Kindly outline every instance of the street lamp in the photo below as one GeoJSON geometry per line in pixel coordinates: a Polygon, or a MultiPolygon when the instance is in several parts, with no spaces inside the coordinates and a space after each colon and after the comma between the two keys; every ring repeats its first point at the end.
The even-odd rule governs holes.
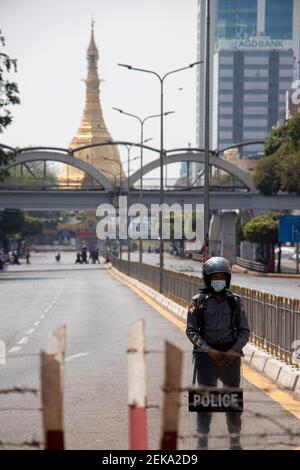
{"type": "MultiPolygon", "coordinates": [[[[143,140],[144,130],[144,125],[146,121],[150,119],[159,117],[161,116],[160,114],[150,115],[149,115],[144,118],[143,119],[136,115],[126,112],[123,110],[119,108],[114,107],[112,108],[120,113],[138,120],[141,126],[141,136],[140,140],[141,144],[141,170],[140,191],[139,193],[140,203],[142,203],[143,195],[143,149],[144,151],[143,145],[146,141],[143,140]]],[[[141,269],[143,253],[142,240],[141,236],[140,235],[139,242],[139,269],[141,275],[141,269]]],[[[169,111],[164,113],[164,116],[175,113],[175,111],[169,111]]]]}
{"type": "MultiPolygon", "coordinates": [[[[127,189],[127,206],[129,209],[130,205],[130,152],[131,148],[136,144],[127,145],[129,144],[124,144],[127,150],[127,160],[128,168],[127,189]]],[[[127,229],[128,241],[127,245],[128,255],[127,254],[128,266],[127,273],[129,276],[130,272],[130,264],[131,246],[130,241],[129,226],[130,220],[128,214],[128,208],[127,211],[127,229]]]]}
{"type": "MultiPolygon", "coordinates": [[[[117,160],[112,160],[106,157],[103,157],[103,160],[118,164],[119,166],[119,190],[121,190],[122,184],[122,168],[124,163],[122,163],[117,160]]],[[[137,159],[141,158],[141,156],[136,157],[132,159],[130,159],[130,151],[132,147],[136,145],[136,144],[129,145],[125,144],[124,144],[127,149],[128,153],[128,157],[127,161],[128,167],[128,177],[129,179],[130,169],[130,161],[133,161],[137,159]]],[[[114,176],[114,184],[116,187],[116,177],[113,172],[107,171],[109,170],[100,169],[100,170],[105,172],[106,171],[114,176]]],[[[130,260],[130,241],[128,241],[128,263],[130,260]]],[[[122,244],[120,239],[120,259],[122,259],[122,244]]],[[[149,138],[147,139],[142,141],[142,144],[146,143],[152,140],[153,140],[153,138],[149,138]]],[[[130,181],[128,178],[128,194],[130,190],[130,181]]],[[[128,200],[127,201],[129,205],[129,194],[128,196],[128,200]]]]}
{"type": "MultiPolygon", "coordinates": [[[[119,165],[120,170],[119,171],[119,185],[121,189],[122,177],[122,163],[117,160],[113,160],[106,157],[102,157],[103,160],[108,161],[115,164],[115,163],[119,165]]],[[[106,169],[105,171],[107,171],[106,169]]]]}
{"type": "Polygon", "coordinates": [[[133,70],[148,73],[154,75],[159,79],[161,92],[160,95],[160,118],[161,122],[160,137],[160,197],[160,203],[161,209],[159,212],[159,227],[160,249],[160,256],[159,279],[159,292],[163,292],[163,279],[164,257],[164,246],[162,226],[162,205],[164,201],[163,170],[163,158],[164,156],[163,139],[164,121],[163,123],[164,111],[164,82],[166,78],[170,75],[175,73],[181,71],[191,68],[203,62],[204,61],[197,61],[185,67],[173,70],[169,72],[162,76],[156,72],[152,70],[145,69],[134,67],[130,65],[126,64],[117,64],[130,70],[133,70]]]}
{"type": "Polygon", "coordinates": [[[209,159],[210,119],[210,0],[206,0],[206,41],[205,64],[205,102],[204,107],[205,111],[204,136],[204,154],[205,158],[204,173],[204,242],[203,263],[206,261],[209,255],[209,185],[209,159]]]}

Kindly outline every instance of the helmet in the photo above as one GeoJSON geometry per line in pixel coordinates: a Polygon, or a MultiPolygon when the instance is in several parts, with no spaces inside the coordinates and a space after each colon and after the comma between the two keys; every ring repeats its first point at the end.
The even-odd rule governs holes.
{"type": "Polygon", "coordinates": [[[210,283],[210,275],[214,273],[219,273],[221,272],[226,274],[226,287],[229,288],[231,279],[231,266],[228,260],[222,257],[215,256],[208,259],[203,265],[202,272],[203,278],[206,288],[210,288],[211,284],[210,283]]]}

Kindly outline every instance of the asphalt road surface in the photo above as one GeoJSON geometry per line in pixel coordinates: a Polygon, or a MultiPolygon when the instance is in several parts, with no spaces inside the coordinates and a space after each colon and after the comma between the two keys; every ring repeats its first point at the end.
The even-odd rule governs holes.
{"type": "MultiPolygon", "coordinates": [[[[241,273],[232,273],[232,283],[238,285],[246,287],[253,288],[273,294],[278,295],[297,298],[300,298],[300,279],[294,278],[280,278],[257,276],[241,273]]],[[[189,259],[182,259],[166,254],[165,257],[165,267],[176,271],[189,273],[190,274],[201,275],[202,263],[200,262],[189,259]]],[[[143,260],[145,263],[159,265],[159,254],[153,254],[143,253],[143,260]]],[[[131,254],[131,261],[138,261],[138,253],[136,252],[131,254]]],[[[124,259],[127,259],[127,253],[123,254],[124,259]]]]}
{"type": "MultiPolygon", "coordinates": [[[[6,389],[14,386],[39,388],[39,354],[42,349],[46,349],[48,333],[60,325],[65,323],[67,331],[64,408],[66,444],[68,449],[128,449],[127,394],[127,373],[126,338],[128,325],[144,317],[146,328],[146,347],[153,352],[146,355],[147,369],[148,417],[149,449],[158,449],[162,374],[164,343],[166,339],[184,350],[184,363],[183,386],[190,385],[192,376],[191,353],[192,347],[184,332],[143,300],[140,296],[111,276],[103,265],[74,265],[74,254],[63,253],[61,263],[56,263],[52,254],[37,254],[32,256],[32,264],[10,267],[7,272],[0,274],[0,290],[1,308],[0,339],[6,343],[7,355],[6,365],[0,364],[0,389],[6,389]]],[[[288,449],[300,446],[300,436],[291,436],[300,431],[299,420],[266,394],[261,388],[249,383],[244,379],[243,384],[245,397],[242,445],[247,449],[288,449]]],[[[32,439],[43,440],[41,427],[40,396],[9,394],[0,396],[0,440],[11,444],[6,448],[23,448],[22,443],[32,439]]],[[[195,449],[195,414],[187,411],[187,396],[182,393],[180,419],[180,449],[195,449]]],[[[228,449],[228,440],[224,414],[214,414],[210,443],[212,449],[228,449]]]]}

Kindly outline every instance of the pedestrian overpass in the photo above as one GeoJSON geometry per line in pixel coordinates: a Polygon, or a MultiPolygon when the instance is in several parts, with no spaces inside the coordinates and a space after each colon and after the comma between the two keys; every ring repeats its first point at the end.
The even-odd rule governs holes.
{"type": "MultiPolygon", "coordinates": [[[[23,167],[32,173],[35,184],[31,185],[10,185],[5,182],[0,184],[0,208],[13,208],[37,210],[42,208],[46,210],[95,210],[99,204],[112,202],[119,195],[126,195],[130,187],[130,203],[140,202],[139,184],[142,176],[144,181],[149,173],[160,167],[160,150],[143,144],[144,149],[151,151],[154,156],[153,160],[117,184],[90,164],[76,157],[77,151],[98,146],[112,145],[132,145],[140,149],[142,145],[122,141],[114,142],[108,141],[97,144],[93,144],[75,149],[70,149],[51,147],[31,147],[20,149],[14,149],[5,145],[0,145],[11,153],[12,158],[6,166],[1,168],[9,171],[17,167],[23,167]],[[67,186],[63,188],[58,184],[48,187],[46,179],[46,168],[47,162],[55,162],[73,166],[86,174],[94,183],[90,189],[84,186],[76,189],[67,186]],[[34,180],[34,174],[28,165],[32,162],[42,162],[45,178],[41,177],[34,180]]],[[[209,162],[210,167],[214,167],[228,175],[232,182],[224,186],[210,184],[210,209],[215,210],[261,210],[284,209],[291,210],[300,208],[300,197],[286,194],[281,194],[271,197],[263,196],[256,191],[252,183],[250,175],[230,162],[220,157],[225,148],[219,151],[210,151],[209,162]]],[[[171,186],[164,185],[164,199],[166,203],[203,203],[204,197],[204,187],[190,185],[185,187],[171,186]]],[[[204,165],[204,150],[197,148],[184,148],[164,151],[164,166],[182,162],[195,162],[204,165]]],[[[147,205],[154,203],[159,203],[160,196],[158,188],[149,189],[143,184],[142,200],[147,205]]],[[[233,148],[262,143],[262,141],[251,141],[233,145],[233,148]]]]}

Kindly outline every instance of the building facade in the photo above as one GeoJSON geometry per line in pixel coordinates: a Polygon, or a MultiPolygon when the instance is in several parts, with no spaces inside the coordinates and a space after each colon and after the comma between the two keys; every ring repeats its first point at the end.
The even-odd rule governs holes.
{"type": "MultiPolygon", "coordinates": [[[[274,124],[285,119],[286,97],[286,90],[290,89],[293,81],[299,77],[300,17],[300,0],[211,0],[211,43],[210,70],[211,74],[210,85],[210,148],[219,149],[247,140],[263,140],[274,124]]],[[[197,146],[204,148],[204,117],[205,67],[199,67],[197,81],[197,146]]],[[[205,54],[206,0],[198,0],[198,58],[203,61],[205,54]]],[[[251,153],[261,148],[257,147],[241,151],[241,156],[246,156],[247,152],[251,153]]]]}

